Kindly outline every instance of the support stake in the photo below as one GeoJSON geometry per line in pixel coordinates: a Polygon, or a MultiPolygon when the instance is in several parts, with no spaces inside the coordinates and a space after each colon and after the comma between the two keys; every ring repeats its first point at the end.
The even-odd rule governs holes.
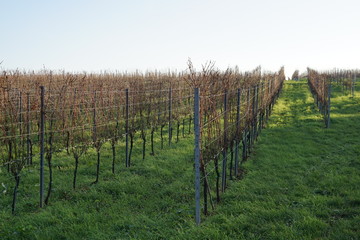
{"type": "Polygon", "coordinates": [[[45,128],[45,106],[44,102],[45,88],[44,86],[40,86],[40,91],[41,89],[40,96],[40,103],[41,101],[40,110],[40,208],[42,208],[44,203],[44,196],[43,198],[44,190],[44,148],[45,128]]]}
{"type": "Polygon", "coordinates": [[[194,121],[195,143],[194,153],[195,167],[195,220],[197,225],[199,225],[201,221],[200,216],[200,156],[200,136],[200,101],[199,88],[195,88],[194,93],[194,121]]]}

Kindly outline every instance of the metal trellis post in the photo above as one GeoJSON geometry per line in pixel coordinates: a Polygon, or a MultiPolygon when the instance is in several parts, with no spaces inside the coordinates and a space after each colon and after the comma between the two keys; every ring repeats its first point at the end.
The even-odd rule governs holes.
{"type": "Polygon", "coordinates": [[[169,88],[169,97],[168,102],[169,100],[168,111],[169,111],[168,122],[169,129],[168,136],[169,139],[168,140],[169,145],[171,145],[172,135],[172,88],[169,88]]]}
{"type": "Polygon", "coordinates": [[[236,130],[237,130],[236,134],[237,134],[236,138],[235,155],[235,177],[239,176],[238,175],[239,155],[240,134],[240,102],[241,92],[239,88],[237,91],[237,105],[236,122],[236,130]]]}
{"type": "Polygon", "coordinates": [[[126,98],[126,118],[125,128],[126,147],[126,151],[125,149],[126,155],[126,167],[130,167],[129,156],[129,123],[129,90],[127,89],[125,90],[126,98]]]}
{"type": "Polygon", "coordinates": [[[195,169],[195,220],[197,225],[199,225],[201,221],[200,216],[200,163],[200,95],[199,88],[195,88],[194,93],[194,121],[195,143],[194,153],[195,169]]]}
{"type": "Polygon", "coordinates": [[[222,172],[222,192],[224,192],[226,187],[226,175],[227,157],[227,130],[228,124],[227,119],[228,121],[227,108],[227,97],[228,93],[226,89],[225,91],[224,96],[224,136],[223,153],[222,172]]]}
{"type": "Polygon", "coordinates": [[[45,92],[45,88],[44,86],[40,86],[40,91],[41,89],[40,96],[40,208],[42,208],[44,203],[44,155],[44,148],[45,128],[45,105],[44,100],[45,92]]]}
{"type": "Polygon", "coordinates": [[[331,102],[330,98],[331,100],[331,89],[332,91],[331,86],[332,88],[331,84],[332,86],[331,81],[328,85],[328,102],[327,113],[328,111],[327,116],[327,122],[326,127],[329,128],[330,126],[330,114],[331,102]]]}

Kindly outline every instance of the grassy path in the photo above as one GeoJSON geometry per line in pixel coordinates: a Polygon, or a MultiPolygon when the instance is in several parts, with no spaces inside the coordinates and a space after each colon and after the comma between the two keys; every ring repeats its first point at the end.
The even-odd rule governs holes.
{"type": "Polygon", "coordinates": [[[325,129],[321,115],[315,110],[313,100],[305,82],[287,82],[283,92],[275,107],[268,126],[262,133],[251,157],[244,165],[248,173],[242,181],[234,182],[225,195],[223,202],[217,209],[217,213],[206,220],[201,228],[194,230],[200,239],[360,239],[360,104],[359,97],[352,99],[337,93],[332,100],[332,120],[330,129],[325,129]]]}

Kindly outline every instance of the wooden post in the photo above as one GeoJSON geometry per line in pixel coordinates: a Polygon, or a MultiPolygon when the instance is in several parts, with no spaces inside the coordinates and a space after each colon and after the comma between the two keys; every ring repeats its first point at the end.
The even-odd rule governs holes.
{"type": "Polygon", "coordinates": [[[45,107],[44,102],[45,92],[45,88],[44,86],[40,86],[40,91],[41,89],[40,96],[40,208],[42,208],[44,203],[44,195],[43,197],[44,191],[44,148],[45,128],[45,107]]]}
{"type": "Polygon", "coordinates": [[[201,142],[200,135],[200,95],[199,88],[195,88],[194,93],[194,121],[195,143],[194,151],[195,171],[195,220],[197,225],[199,225],[201,221],[200,215],[201,211],[200,206],[200,153],[201,142]]]}

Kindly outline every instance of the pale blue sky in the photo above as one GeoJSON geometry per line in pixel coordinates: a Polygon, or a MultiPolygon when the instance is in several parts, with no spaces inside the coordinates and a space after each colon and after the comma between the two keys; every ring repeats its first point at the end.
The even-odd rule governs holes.
{"type": "Polygon", "coordinates": [[[303,71],[309,66],[320,69],[330,69],[334,67],[347,68],[360,68],[360,0],[354,0],[271,0],[154,0],[150,1],[140,0],[60,0],[56,1],[34,0],[0,0],[0,60],[2,69],[40,69],[44,67],[51,69],[64,69],[69,71],[132,70],[175,69],[184,70],[189,56],[197,67],[208,60],[213,60],[220,69],[237,65],[243,70],[250,70],[261,64],[264,70],[277,70],[283,64],[290,76],[296,67],[303,71]]]}

